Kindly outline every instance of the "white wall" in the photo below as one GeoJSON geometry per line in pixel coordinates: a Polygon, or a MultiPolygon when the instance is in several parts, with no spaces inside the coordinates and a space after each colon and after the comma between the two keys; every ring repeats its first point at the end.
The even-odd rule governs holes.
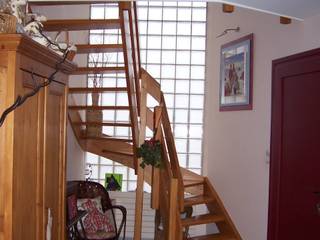
{"type": "Polygon", "coordinates": [[[84,180],[85,178],[84,174],[85,170],[85,152],[82,150],[77,141],[73,131],[70,125],[69,121],[68,120],[67,131],[67,181],[74,180],[84,180]]]}
{"type": "Polygon", "coordinates": [[[268,194],[269,180],[269,168],[267,152],[269,151],[270,143],[271,88],[271,68],[272,60],[316,47],[320,47],[320,31],[319,27],[320,15],[302,22],[293,21],[290,25],[279,25],[279,17],[238,8],[231,14],[222,13],[220,4],[210,3],[208,10],[208,32],[207,49],[206,90],[204,152],[204,166],[205,172],[212,181],[242,236],[243,240],[265,240],[267,235],[268,194]],[[243,111],[219,112],[219,95],[220,45],[236,39],[254,32],[253,111],[243,111]],[[227,28],[233,28],[238,26],[242,29],[239,33],[232,33],[217,39],[216,37],[227,28]]]}

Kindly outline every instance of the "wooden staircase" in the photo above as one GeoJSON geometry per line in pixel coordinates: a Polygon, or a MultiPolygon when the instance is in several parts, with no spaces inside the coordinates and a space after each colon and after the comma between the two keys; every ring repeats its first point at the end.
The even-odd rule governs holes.
{"type": "MultiPolygon", "coordinates": [[[[78,54],[121,52],[124,57],[124,66],[78,67],[73,75],[124,73],[126,77],[126,87],[101,87],[97,88],[79,87],[69,89],[69,119],[76,137],[83,150],[112,160],[134,169],[138,176],[138,182],[136,208],[136,222],[134,239],[141,240],[141,227],[143,191],[143,181],[148,182],[152,187],[152,208],[156,210],[156,220],[155,239],[174,240],[204,240],[208,239],[227,240],[240,240],[241,238],[222,202],[208,178],[196,174],[179,166],[179,163],[164,97],[159,84],[150,74],[141,68],[140,59],[136,3],[132,2],[119,2],[119,19],[94,20],[82,19],[63,20],[59,19],[47,21],[44,25],[45,31],[58,31],[62,30],[73,31],[101,29],[120,29],[122,38],[122,44],[77,44],[78,54]],[[162,143],[162,154],[164,165],[164,169],[157,169],[148,167],[144,170],[139,167],[139,160],[136,156],[136,148],[144,141],[146,128],[151,129],[154,133],[155,138],[162,143]],[[90,94],[117,93],[120,92],[127,93],[128,99],[128,105],[123,106],[113,105],[83,105],[77,104],[73,96],[78,93],[86,96],[90,94]],[[104,110],[129,111],[129,121],[107,121],[103,120],[89,121],[84,118],[84,114],[79,112],[98,111],[106,111],[104,110]],[[91,127],[102,127],[105,126],[131,128],[131,138],[121,138],[100,133],[96,136],[89,136],[87,130],[91,127]],[[214,234],[190,237],[185,233],[190,226],[215,223],[219,231],[214,234]],[[181,218],[181,213],[187,209],[204,203],[208,210],[206,214],[181,218]],[[148,109],[147,104],[147,98],[149,94],[159,103],[155,109],[148,109]]],[[[100,3],[104,1],[82,1],[76,2],[72,1],[42,2],[31,3],[31,5],[40,5],[77,4],[100,3]]]]}

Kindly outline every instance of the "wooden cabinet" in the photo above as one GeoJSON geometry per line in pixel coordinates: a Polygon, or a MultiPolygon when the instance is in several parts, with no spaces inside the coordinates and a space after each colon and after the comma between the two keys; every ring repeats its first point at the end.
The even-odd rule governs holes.
{"type": "MultiPolygon", "coordinates": [[[[76,68],[71,62],[66,62],[61,65],[61,70],[56,76],[54,82],[29,99],[20,107],[9,114],[4,124],[0,129],[0,240],[20,240],[24,239],[33,240],[45,240],[46,228],[48,218],[48,209],[50,209],[53,217],[52,240],[65,239],[65,194],[66,118],[67,90],[66,83],[68,75],[76,68]]],[[[56,64],[63,59],[49,50],[26,37],[14,34],[12,35],[0,34],[0,114],[15,101],[16,97],[30,92],[38,84],[42,82],[53,72],[56,64]],[[34,79],[30,76],[33,71],[34,79]]]]}

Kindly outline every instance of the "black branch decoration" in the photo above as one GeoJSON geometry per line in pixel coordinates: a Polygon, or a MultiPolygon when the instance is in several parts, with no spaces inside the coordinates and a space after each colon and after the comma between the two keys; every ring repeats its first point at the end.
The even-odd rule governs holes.
{"type": "MultiPolygon", "coordinates": [[[[62,60],[57,63],[56,64],[55,70],[42,84],[36,85],[34,89],[30,92],[22,96],[18,95],[14,103],[9,107],[1,114],[0,121],[0,127],[2,127],[4,123],[7,116],[13,111],[22,105],[29,98],[35,95],[43,88],[44,88],[49,85],[54,81],[55,81],[55,76],[60,70],[61,66],[66,60],[69,51],[65,51],[62,60]]],[[[34,77],[34,72],[30,72],[31,76],[34,83],[36,84],[36,81],[34,77]]]]}

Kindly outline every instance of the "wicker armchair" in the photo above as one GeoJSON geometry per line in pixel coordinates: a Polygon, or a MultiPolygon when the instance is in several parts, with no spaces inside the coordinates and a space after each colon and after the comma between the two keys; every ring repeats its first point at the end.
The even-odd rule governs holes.
{"type": "MultiPolygon", "coordinates": [[[[103,240],[118,240],[122,231],[123,231],[123,239],[125,239],[126,225],[126,219],[127,213],[126,209],[122,206],[112,205],[109,195],[105,188],[100,184],[96,182],[86,181],[71,181],[67,183],[67,196],[75,195],[77,199],[93,199],[97,197],[101,197],[101,203],[103,212],[106,212],[107,210],[111,210],[112,214],[115,232],[115,236],[110,238],[103,238],[103,240]],[[116,208],[122,212],[122,220],[118,228],[117,224],[114,211],[116,208]]],[[[87,234],[80,234],[77,229],[76,225],[80,225],[81,222],[75,224],[75,229],[72,230],[76,232],[73,236],[75,236],[74,239],[81,240],[95,240],[97,239],[87,237],[87,234]]],[[[70,223],[70,218],[68,222],[70,223]]],[[[67,227],[70,228],[70,226],[67,227]]]]}

